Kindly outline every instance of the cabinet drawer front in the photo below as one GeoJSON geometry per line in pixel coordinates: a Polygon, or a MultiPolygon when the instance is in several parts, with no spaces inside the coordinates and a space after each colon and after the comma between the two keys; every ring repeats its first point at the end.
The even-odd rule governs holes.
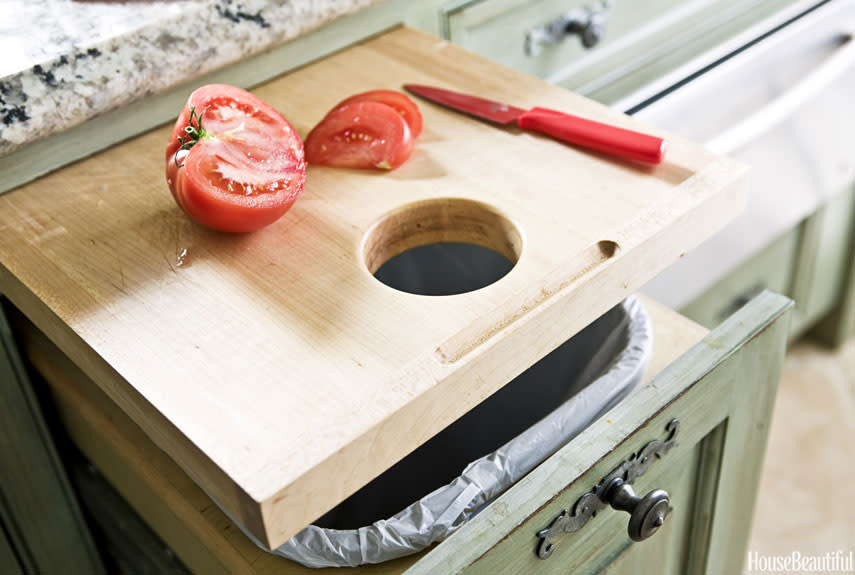
{"type": "Polygon", "coordinates": [[[851,260],[852,223],[855,204],[855,188],[839,194],[826,203],[814,214],[794,229],[775,241],[718,281],[701,295],[679,310],[682,314],[707,327],[717,325],[764,288],[789,296],[796,301],[791,320],[790,339],[796,338],[834,307],[835,303],[844,298],[842,291],[851,260]]]}
{"type": "Polygon", "coordinates": [[[736,573],[742,566],[750,519],[746,509],[752,509],[786,337],[789,299],[765,291],[657,376],[544,463],[407,572],[411,574],[439,572],[473,574],[599,572],[612,565],[616,572],[684,572],[736,573]],[[673,418],[681,421],[676,447],[649,467],[649,471],[634,484],[639,497],[657,487],[670,491],[672,511],[662,528],[647,541],[633,544],[627,534],[628,514],[604,508],[578,531],[555,536],[553,554],[545,560],[538,557],[539,533],[565,510],[572,513],[575,503],[620,464],[652,440],[663,439],[665,427],[673,418]],[[656,565],[655,569],[638,569],[645,565],[656,565]]]}
{"type": "MultiPolygon", "coordinates": [[[[791,296],[796,302],[790,337],[797,337],[826,314],[835,313],[832,308],[845,300],[846,276],[854,262],[852,242],[855,235],[855,188],[850,181],[849,188],[838,194],[823,205],[801,226],[802,237],[796,265],[797,273],[793,282],[791,296]]],[[[840,310],[840,321],[851,321],[852,313],[840,310]]]]}
{"type": "Polygon", "coordinates": [[[800,228],[796,228],[776,240],[721,279],[701,295],[693,300],[679,311],[683,314],[704,326],[711,327],[717,325],[748,302],[754,296],[766,289],[772,290],[783,295],[792,296],[791,291],[802,234],[800,228]]]}
{"type": "Polygon", "coordinates": [[[579,35],[569,35],[556,44],[542,45],[536,54],[527,49],[527,34],[534,29],[548,24],[566,14],[584,16],[587,8],[598,10],[608,3],[601,0],[542,0],[533,2],[524,0],[485,0],[473,2],[469,0],[446,7],[442,15],[446,36],[452,41],[468,49],[530,74],[545,78],[552,76],[570,66],[584,65],[585,61],[611,50],[620,42],[632,42],[654,30],[645,31],[646,26],[680,4],[682,0],[651,0],[644,2],[611,1],[611,8],[606,8],[603,18],[605,26],[598,42],[590,48],[583,46],[579,35]]]}

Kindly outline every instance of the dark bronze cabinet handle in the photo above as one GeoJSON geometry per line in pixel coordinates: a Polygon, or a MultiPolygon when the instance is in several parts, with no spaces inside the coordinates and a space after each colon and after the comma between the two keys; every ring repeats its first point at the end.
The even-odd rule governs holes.
{"type": "Polygon", "coordinates": [[[637,496],[631,486],[635,479],[644,474],[654,461],[664,456],[676,443],[675,438],[680,426],[678,419],[672,419],[666,426],[667,436],[665,440],[650,441],[602,479],[593,489],[578,499],[571,510],[564,509],[550,523],[548,527],[537,532],[538,541],[536,553],[541,559],[548,559],[554,551],[556,537],[563,533],[572,533],[580,529],[600,511],[609,506],[615,509],[630,513],[628,536],[635,541],[641,541],[653,535],[664,523],[666,517],[670,511],[670,497],[666,491],[659,489],[652,490],[641,498],[637,496]]]}
{"type": "Polygon", "coordinates": [[[606,502],[610,504],[612,508],[630,513],[630,518],[628,526],[628,535],[634,541],[641,541],[651,536],[662,526],[670,508],[670,497],[666,491],[659,489],[652,490],[641,498],[637,496],[629,483],[624,482],[621,478],[615,477],[605,488],[604,495],[606,502]]]}

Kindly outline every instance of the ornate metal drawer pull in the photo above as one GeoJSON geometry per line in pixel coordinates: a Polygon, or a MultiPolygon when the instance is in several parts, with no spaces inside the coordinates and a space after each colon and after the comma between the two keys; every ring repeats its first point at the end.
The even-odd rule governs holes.
{"type": "Polygon", "coordinates": [[[567,36],[578,35],[584,48],[591,48],[599,42],[605,31],[606,24],[613,7],[613,0],[598,0],[597,2],[570,11],[548,23],[529,30],[526,35],[525,46],[526,55],[534,57],[539,54],[543,46],[556,44],[564,40],[567,36]]]}
{"type": "Polygon", "coordinates": [[[610,505],[617,510],[628,511],[631,515],[628,528],[629,537],[636,541],[644,540],[658,530],[670,510],[670,498],[666,491],[656,489],[641,497],[636,496],[630,484],[647,471],[654,460],[662,457],[678,443],[674,440],[680,425],[678,419],[672,419],[665,427],[668,436],[663,440],[650,441],[602,479],[592,490],[579,498],[570,512],[565,509],[544,529],[536,533],[539,540],[536,552],[541,559],[548,559],[554,550],[554,540],[560,533],[571,533],[579,530],[601,510],[610,505]]]}

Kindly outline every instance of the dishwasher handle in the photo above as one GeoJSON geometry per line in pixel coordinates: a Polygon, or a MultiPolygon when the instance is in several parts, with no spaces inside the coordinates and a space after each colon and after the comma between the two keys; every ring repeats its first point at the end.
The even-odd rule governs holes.
{"type": "Polygon", "coordinates": [[[792,114],[807,100],[822,90],[842,75],[847,68],[855,62],[855,44],[852,33],[842,35],[837,49],[822,64],[792,87],[740,122],[707,141],[705,147],[717,153],[726,155],[732,153],[770,129],[792,114]]]}

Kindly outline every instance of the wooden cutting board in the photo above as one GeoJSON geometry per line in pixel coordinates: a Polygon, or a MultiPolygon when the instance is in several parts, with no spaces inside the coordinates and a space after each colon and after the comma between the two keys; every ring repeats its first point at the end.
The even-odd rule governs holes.
{"type": "MultiPolygon", "coordinates": [[[[420,101],[425,127],[410,161],[395,172],[364,172],[310,167],[305,193],[278,223],[253,234],[231,235],[209,231],[188,220],[172,201],[165,181],[164,149],[171,127],[164,126],[0,197],[0,288],[229,513],[270,546],[279,545],[514,377],[734,217],[743,206],[746,169],[671,135],[666,163],[654,168],[635,165],[511,129],[503,130],[420,101]],[[425,297],[398,291],[376,281],[371,272],[393,254],[417,244],[451,240],[486,244],[518,262],[508,275],[486,288],[455,296],[425,297]]],[[[596,103],[475,56],[436,38],[402,27],[258,87],[254,92],[284,113],[303,136],[337,101],[356,92],[413,82],[448,87],[523,106],[548,106],[607,122],[659,133],[596,103]]]]}

